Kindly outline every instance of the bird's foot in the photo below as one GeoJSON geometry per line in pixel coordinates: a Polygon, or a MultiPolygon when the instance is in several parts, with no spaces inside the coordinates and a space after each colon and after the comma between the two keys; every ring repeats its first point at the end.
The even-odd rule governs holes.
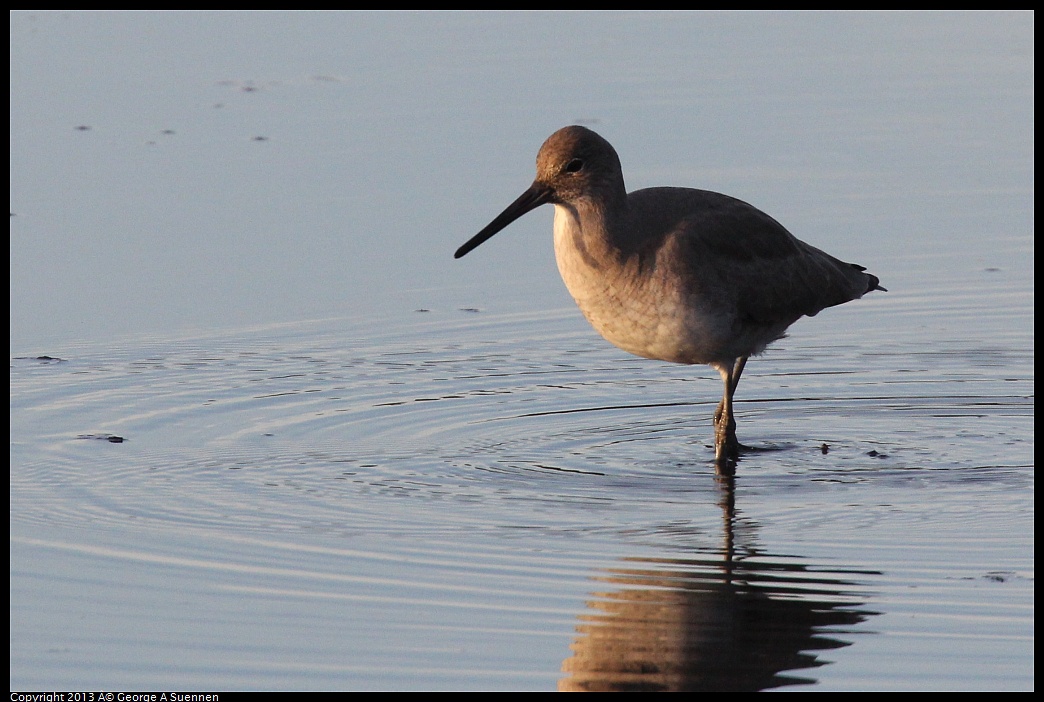
{"type": "Polygon", "coordinates": [[[715,448],[715,460],[718,462],[729,460],[734,461],[738,460],[741,453],[744,448],[738,441],[734,435],[723,440],[719,437],[716,437],[715,448]]]}
{"type": "Polygon", "coordinates": [[[739,459],[740,451],[744,448],[739,442],[736,436],[736,425],[734,420],[727,422],[715,421],[715,461],[719,466],[731,463],[733,464],[739,459]]]}

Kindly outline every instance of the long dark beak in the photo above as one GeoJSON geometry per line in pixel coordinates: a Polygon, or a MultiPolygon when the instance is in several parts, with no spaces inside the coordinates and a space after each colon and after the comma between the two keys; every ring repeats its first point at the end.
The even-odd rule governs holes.
{"type": "Polygon", "coordinates": [[[545,185],[534,182],[534,184],[512,203],[488,225],[459,248],[454,254],[454,258],[461,258],[472,250],[480,245],[523,215],[541,205],[551,201],[553,194],[553,190],[545,185]]]}

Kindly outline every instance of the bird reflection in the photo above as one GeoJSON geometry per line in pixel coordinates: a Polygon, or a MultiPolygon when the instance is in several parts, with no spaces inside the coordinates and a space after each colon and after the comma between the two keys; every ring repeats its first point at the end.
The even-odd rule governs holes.
{"type": "Polygon", "coordinates": [[[561,691],[753,691],[816,682],[810,671],[828,663],[818,657],[818,652],[847,646],[846,630],[877,613],[864,610],[857,577],[878,574],[872,571],[825,569],[796,563],[794,557],[775,557],[741,546],[742,556],[734,555],[736,523],[732,477],[721,476],[724,541],[722,550],[694,559],[627,558],[625,566],[609,569],[594,579],[613,587],[595,593],[579,623],[571,654],[561,667],[568,675],[558,683],[561,691]]]}

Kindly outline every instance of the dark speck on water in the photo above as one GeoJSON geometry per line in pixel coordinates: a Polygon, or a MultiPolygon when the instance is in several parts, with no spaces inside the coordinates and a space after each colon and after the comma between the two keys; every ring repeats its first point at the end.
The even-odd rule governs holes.
{"type": "Polygon", "coordinates": [[[78,435],[76,439],[89,439],[107,441],[111,443],[122,443],[126,441],[125,438],[117,435],[107,434],[87,434],[85,435],[78,435]]]}

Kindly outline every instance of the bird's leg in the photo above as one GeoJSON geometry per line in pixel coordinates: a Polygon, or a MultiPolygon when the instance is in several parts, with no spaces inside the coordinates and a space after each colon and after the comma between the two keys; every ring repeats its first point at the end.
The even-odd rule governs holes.
{"type": "MultiPolygon", "coordinates": [[[[729,374],[720,368],[718,369],[722,376],[726,387],[725,394],[730,399],[734,394],[748,357],[741,357],[736,360],[729,374]]],[[[722,400],[719,404],[714,415],[714,421],[716,427],[720,421],[725,408],[726,400],[724,395],[722,400]]]]}
{"type": "Polygon", "coordinates": [[[718,368],[723,380],[724,388],[723,398],[719,404],[714,416],[715,432],[715,460],[719,465],[738,459],[740,445],[736,437],[736,424],[733,412],[733,398],[748,357],[737,358],[732,367],[724,366],[718,368]]]}
{"type": "Polygon", "coordinates": [[[732,398],[728,388],[729,378],[727,373],[725,380],[726,388],[723,398],[715,415],[715,461],[720,464],[736,460],[738,456],[738,443],[735,432],[736,426],[732,408],[732,398]]]}
{"type": "Polygon", "coordinates": [[[739,357],[735,362],[734,369],[732,374],[731,391],[734,394],[738,386],[738,384],[746,363],[749,357],[747,356],[739,357]]]}

